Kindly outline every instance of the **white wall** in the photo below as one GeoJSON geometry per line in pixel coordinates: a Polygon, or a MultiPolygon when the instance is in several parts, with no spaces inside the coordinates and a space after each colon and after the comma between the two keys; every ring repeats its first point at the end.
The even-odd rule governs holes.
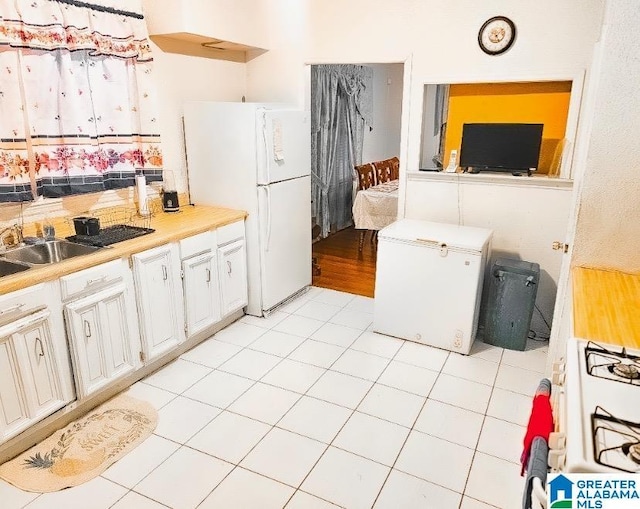
{"type": "MultiPolygon", "coordinates": [[[[422,134],[422,107],[424,83],[539,79],[560,74],[572,75],[589,68],[594,43],[599,37],[604,0],[540,0],[535,4],[497,0],[489,4],[472,0],[441,2],[434,0],[405,0],[401,2],[382,0],[307,0],[255,0],[256,11],[269,27],[267,52],[246,64],[198,63],[197,76],[204,72],[212,79],[211,88],[203,88],[191,78],[187,84],[180,76],[188,75],[170,70],[174,65],[187,66],[183,56],[175,65],[170,58],[158,58],[158,68],[163,66],[169,89],[159,92],[168,101],[162,108],[166,164],[180,166],[182,155],[175,139],[178,130],[175,125],[181,99],[205,92],[212,99],[228,98],[241,89],[250,101],[274,101],[308,105],[308,63],[406,62],[400,149],[402,175],[418,169],[422,134]],[[509,52],[498,57],[487,56],[479,48],[476,41],[478,29],[485,20],[496,14],[506,15],[515,22],[518,32],[516,43],[509,52]]],[[[547,237],[540,239],[541,221],[536,220],[537,213],[566,222],[570,200],[570,192],[547,189],[542,202],[531,188],[502,187],[498,190],[483,185],[483,193],[464,190],[464,208],[483,212],[468,220],[494,224],[500,248],[541,264],[555,285],[556,271],[547,237]],[[504,225],[506,204],[518,205],[518,216],[525,220],[504,225]],[[493,201],[482,200],[486,192],[499,193],[493,201]],[[540,240],[523,249],[522,238],[540,240]]],[[[401,184],[401,213],[411,217],[430,216],[429,199],[439,191],[438,182],[409,180],[401,184]]],[[[546,312],[553,297],[550,284],[542,293],[541,303],[546,312]]],[[[454,220],[451,215],[441,220],[454,220]]],[[[554,227],[553,232],[565,233],[554,227]]]]}
{"type": "MultiPolygon", "coordinates": [[[[346,3],[335,0],[313,0],[311,15],[313,23],[310,59],[325,60],[339,54],[344,61],[376,61],[408,59],[411,65],[410,96],[405,98],[403,122],[408,122],[407,137],[401,142],[407,146],[407,161],[401,161],[401,172],[414,171],[419,168],[422,137],[422,106],[425,83],[541,79],[558,74],[575,75],[590,66],[594,43],[599,36],[603,5],[601,0],[559,2],[544,0],[533,5],[525,2],[477,2],[473,0],[450,2],[416,0],[392,3],[381,0],[359,0],[346,3]],[[486,19],[497,14],[508,16],[515,22],[518,32],[517,40],[509,52],[498,57],[487,56],[479,48],[476,40],[478,29],[486,19]],[[383,27],[388,37],[371,37],[372,26],[375,34],[382,33],[374,27],[383,27]],[[331,25],[332,37],[324,37],[320,27],[331,25]]],[[[494,248],[526,260],[540,263],[543,275],[537,301],[546,318],[551,318],[562,256],[550,247],[554,240],[564,241],[571,202],[571,191],[567,189],[533,189],[529,187],[478,185],[448,185],[426,180],[417,181],[409,180],[406,184],[405,204],[401,198],[401,215],[456,223],[459,195],[464,224],[491,227],[495,232],[494,248]],[[434,213],[433,203],[440,203],[446,206],[434,213]]]]}
{"type": "Polygon", "coordinates": [[[369,162],[387,159],[400,154],[400,143],[403,75],[403,64],[363,64],[373,69],[373,130],[366,128],[364,137],[362,162],[369,162]]]}
{"type": "Polygon", "coordinates": [[[502,0],[489,3],[466,0],[443,2],[436,0],[405,0],[398,2],[383,0],[306,0],[270,0],[267,19],[272,26],[269,52],[248,63],[248,89],[251,100],[282,100],[295,103],[305,103],[305,63],[409,62],[411,74],[408,78],[410,93],[404,100],[403,126],[407,122],[407,139],[402,142],[408,147],[407,160],[402,162],[403,168],[418,170],[421,139],[423,84],[428,83],[515,80],[574,74],[589,68],[594,43],[599,36],[604,0],[540,0],[534,4],[502,0]],[[496,57],[487,56],[478,48],[477,39],[478,30],[484,21],[498,12],[511,18],[517,26],[518,34],[515,44],[506,54],[496,57]]]}
{"type": "Polygon", "coordinates": [[[245,68],[244,64],[165,53],[152,43],[154,59],[154,72],[158,81],[158,105],[164,164],[164,168],[174,173],[177,190],[182,193],[187,191],[186,172],[186,163],[184,147],[182,122],[183,102],[191,100],[229,101],[241,101],[246,89],[245,68]]]}
{"type": "MultiPolygon", "coordinates": [[[[572,190],[570,186],[551,188],[517,184],[517,177],[505,177],[501,183],[477,180],[475,175],[463,176],[447,176],[423,174],[412,174],[407,189],[406,217],[449,223],[488,228],[494,231],[492,242],[492,262],[497,256],[540,263],[541,273],[536,302],[540,311],[548,321],[552,318],[556,291],[562,259],[562,252],[551,250],[552,241],[564,238],[567,227],[572,190]]],[[[548,334],[548,330],[541,319],[539,313],[535,311],[532,328],[538,332],[548,334]]]]}
{"type": "Polygon", "coordinates": [[[247,100],[255,102],[279,102],[309,108],[308,87],[310,72],[305,60],[308,31],[308,2],[304,0],[256,0],[256,4],[267,2],[261,22],[269,27],[267,47],[269,51],[247,62],[247,100]]]}
{"type": "Polygon", "coordinates": [[[616,269],[631,272],[640,272],[640,145],[638,138],[640,131],[640,62],[638,55],[637,32],[640,25],[640,11],[637,0],[617,0],[608,2],[606,19],[603,34],[600,65],[596,72],[597,87],[594,111],[581,192],[572,262],[577,265],[616,269]]]}
{"type": "MultiPolygon", "coordinates": [[[[154,72],[157,82],[157,103],[163,151],[164,169],[172,172],[175,180],[175,186],[179,192],[187,192],[186,169],[182,123],[183,103],[189,100],[240,101],[246,93],[246,64],[167,53],[152,43],[152,49],[154,60],[154,72]]],[[[165,2],[147,1],[144,4],[146,16],[154,16],[163,11],[165,2]]],[[[167,174],[166,183],[170,185],[171,176],[167,174]]]]}
{"type": "Polygon", "coordinates": [[[284,16],[291,3],[308,5],[308,9],[299,6],[296,13],[299,17],[298,24],[279,22],[272,37],[288,43],[284,46],[274,45],[269,52],[249,62],[249,90],[252,98],[267,99],[263,94],[298,103],[305,101],[305,88],[298,79],[281,80],[281,76],[305,76],[300,64],[316,63],[409,62],[412,74],[408,77],[411,92],[404,100],[403,124],[407,125],[407,139],[401,142],[407,149],[407,159],[401,163],[405,169],[418,170],[421,139],[423,84],[474,81],[491,81],[542,78],[559,74],[572,75],[589,67],[594,42],[598,39],[604,0],[541,0],[533,5],[528,2],[459,0],[455,2],[441,2],[437,0],[405,0],[398,2],[383,0],[353,0],[346,2],[339,0],[271,0],[270,7],[271,16],[284,16]],[[518,32],[516,43],[506,54],[496,57],[487,56],[477,47],[477,34],[482,22],[497,13],[508,16],[515,22],[518,32]],[[263,63],[278,63],[275,67],[263,63]]]}

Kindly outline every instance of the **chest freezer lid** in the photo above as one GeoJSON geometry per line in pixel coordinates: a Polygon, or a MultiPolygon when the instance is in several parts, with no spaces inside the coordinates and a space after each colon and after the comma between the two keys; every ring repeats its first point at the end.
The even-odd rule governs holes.
{"type": "Polygon", "coordinates": [[[378,235],[379,239],[397,240],[407,242],[415,242],[427,246],[431,244],[435,247],[445,244],[451,249],[458,249],[468,251],[481,252],[492,236],[492,230],[482,228],[410,219],[401,219],[381,230],[378,235]]]}

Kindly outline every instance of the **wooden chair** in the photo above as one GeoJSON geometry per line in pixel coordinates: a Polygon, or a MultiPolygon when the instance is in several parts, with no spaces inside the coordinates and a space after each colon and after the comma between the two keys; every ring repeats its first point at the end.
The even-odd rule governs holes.
{"type": "Polygon", "coordinates": [[[397,180],[399,177],[399,159],[396,157],[394,157],[389,159],[372,163],[374,167],[375,171],[375,177],[378,184],[386,182],[393,180],[397,180]]]}
{"type": "MultiPolygon", "coordinates": [[[[376,185],[377,185],[374,163],[367,163],[362,165],[356,166],[354,168],[356,172],[358,183],[358,191],[367,189],[376,185]]],[[[360,230],[360,233],[358,249],[359,253],[362,253],[366,230],[360,230]]],[[[371,234],[371,242],[374,243],[375,234],[371,234]]]]}
{"type": "Polygon", "coordinates": [[[375,169],[374,168],[373,163],[368,163],[361,165],[353,167],[355,169],[358,182],[358,190],[364,190],[376,185],[377,185],[375,169]]]}

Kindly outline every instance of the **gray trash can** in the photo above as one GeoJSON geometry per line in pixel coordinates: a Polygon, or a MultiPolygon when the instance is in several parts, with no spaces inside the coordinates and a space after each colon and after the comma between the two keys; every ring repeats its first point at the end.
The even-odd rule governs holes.
{"type": "Polygon", "coordinates": [[[484,343],[515,350],[525,350],[534,308],[539,278],[540,269],[539,264],[518,260],[498,258],[494,263],[491,270],[490,282],[484,329],[484,343]]]}

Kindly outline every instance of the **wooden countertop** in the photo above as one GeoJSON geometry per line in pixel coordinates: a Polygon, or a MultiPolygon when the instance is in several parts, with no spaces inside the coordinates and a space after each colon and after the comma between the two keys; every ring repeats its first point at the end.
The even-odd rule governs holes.
{"type": "MultiPolygon", "coordinates": [[[[29,270],[16,274],[0,278],[0,296],[38,283],[57,279],[62,276],[113,260],[128,257],[133,254],[139,252],[229,224],[244,219],[248,214],[243,211],[216,207],[187,205],[181,208],[179,212],[168,213],[160,212],[150,218],[150,226],[155,232],[141,237],[118,243],[90,254],[72,258],[62,262],[45,266],[33,267],[29,270]]],[[[72,233],[58,230],[58,237],[63,237],[72,233]]]]}
{"type": "Polygon", "coordinates": [[[631,274],[609,270],[575,267],[572,269],[573,291],[573,307],[574,333],[576,337],[607,343],[611,343],[636,349],[640,349],[640,274],[631,274]]]}

